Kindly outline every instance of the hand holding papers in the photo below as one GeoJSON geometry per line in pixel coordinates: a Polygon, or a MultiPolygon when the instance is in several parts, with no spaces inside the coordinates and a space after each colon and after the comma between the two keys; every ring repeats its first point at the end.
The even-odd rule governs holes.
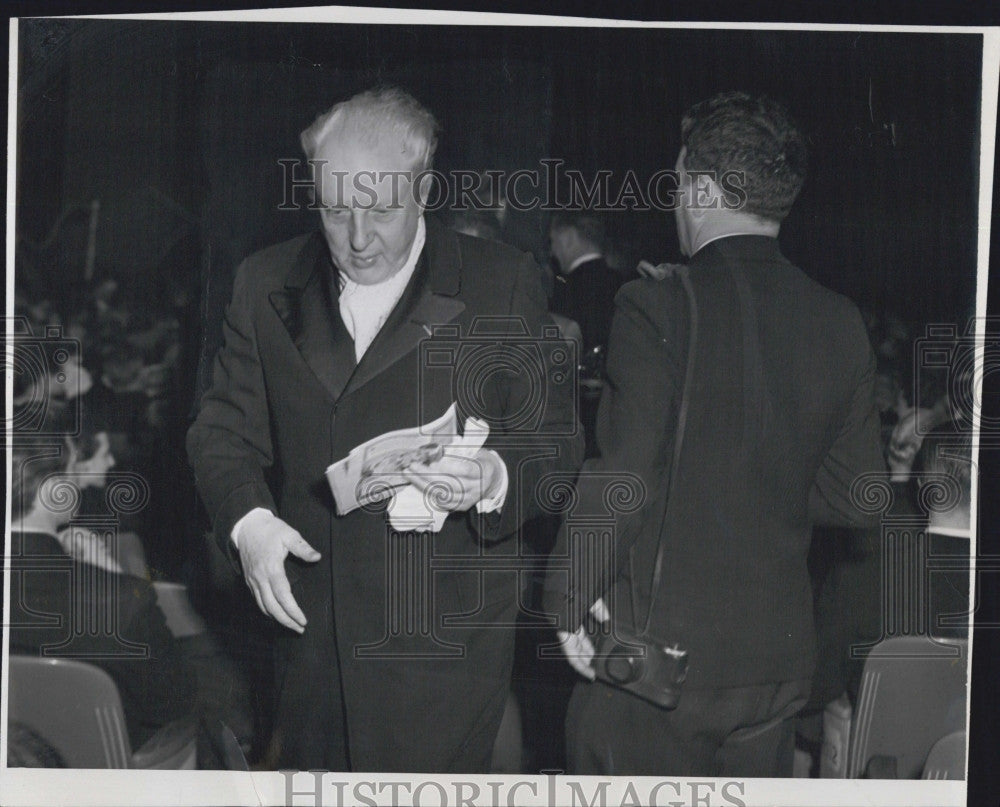
{"type": "Polygon", "coordinates": [[[326,475],[336,502],[338,514],[344,515],[359,507],[392,498],[388,509],[391,525],[397,530],[439,530],[450,512],[466,510],[496,494],[506,476],[502,461],[496,453],[482,448],[489,434],[489,427],[485,422],[472,418],[467,419],[462,435],[458,434],[456,413],[454,403],[443,416],[426,425],[383,434],[356,447],[348,456],[328,467],[326,475]]]}

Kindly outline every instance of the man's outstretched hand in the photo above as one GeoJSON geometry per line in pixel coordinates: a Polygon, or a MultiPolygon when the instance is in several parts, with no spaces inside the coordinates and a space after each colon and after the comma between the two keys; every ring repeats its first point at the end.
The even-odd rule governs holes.
{"type": "Polygon", "coordinates": [[[297,531],[281,519],[266,511],[254,513],[239,529],[238,548],[245,579],[260,609],[282,625],[299,633],[303,632],[308,621],[292,595],[290,585],[284,569],[284,561],[289,553],[307,562],[316,562],[322,556],[307,543],[297,531]]]}

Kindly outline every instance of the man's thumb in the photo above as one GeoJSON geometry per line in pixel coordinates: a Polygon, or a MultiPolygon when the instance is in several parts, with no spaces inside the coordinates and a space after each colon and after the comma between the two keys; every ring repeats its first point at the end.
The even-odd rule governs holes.
{"type": "Polygon", "coordinates": [[[309,562],[316,562],[321,558],[321,554],[317,551],[302,538],[299,535],[288,542],[288,549],[290,553],[303,560],[309,562]]]}

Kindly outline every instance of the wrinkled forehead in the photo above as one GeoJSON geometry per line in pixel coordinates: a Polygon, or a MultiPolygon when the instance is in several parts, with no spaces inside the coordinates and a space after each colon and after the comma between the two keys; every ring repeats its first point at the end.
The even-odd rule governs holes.
{"type": "Polygon", "coordinates": [[[405,206],[413,195],[412,186],[420,171],[419,160],[421,156],[416,144],[407,141],[394,132],[376,133],[368,131],[355,131],[351,126],[340,126],[330,130],[318,145],[313,157],[318,199],[328,205],[342,205],[358,207],[375,206],[405,206]]]}

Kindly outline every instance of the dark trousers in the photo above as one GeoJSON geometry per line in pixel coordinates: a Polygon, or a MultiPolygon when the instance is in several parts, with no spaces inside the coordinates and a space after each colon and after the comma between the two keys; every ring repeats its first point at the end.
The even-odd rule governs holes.
{"type": "Polygon", "coordinates": [[[794,717],[808,699],[810,681],[804,680],[726,689],[684,690],[677,708],[668,712],[634,695],[600,682],[577,684],[570,701],[567,718],[567,749],[569,773],[580,775],[645,775],[754,777],[791,777],[794,752],[794,717]]]}

